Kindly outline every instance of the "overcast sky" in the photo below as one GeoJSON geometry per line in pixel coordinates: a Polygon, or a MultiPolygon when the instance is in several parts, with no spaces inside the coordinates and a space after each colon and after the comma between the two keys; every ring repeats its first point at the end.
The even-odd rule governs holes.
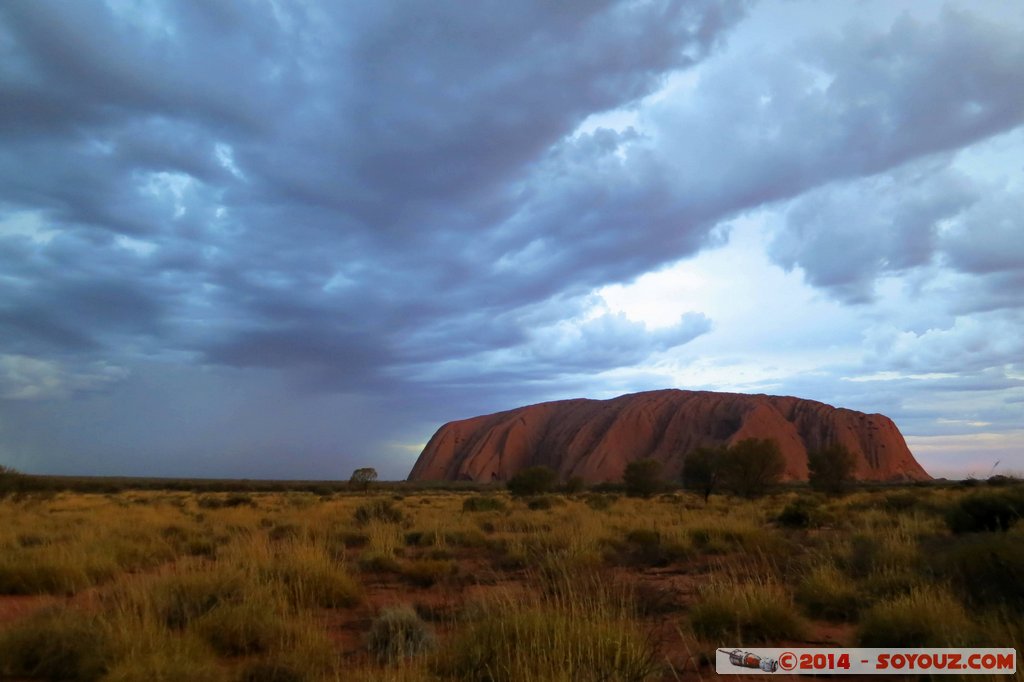
{"type": "Polygon", "coordinates": [[[12,0],[0,3],[0,462],[32,473],[345,479],[357,466],[375,466],[384,478],[405,478],[427,438],[444,422],[545,400],[612,395],[668,387],[793,395],[893,417],[920,462],[935,476],[1024,472],[1024,4],[1015,1],[850,0],[501,2],[95,1],[12,0]]]}

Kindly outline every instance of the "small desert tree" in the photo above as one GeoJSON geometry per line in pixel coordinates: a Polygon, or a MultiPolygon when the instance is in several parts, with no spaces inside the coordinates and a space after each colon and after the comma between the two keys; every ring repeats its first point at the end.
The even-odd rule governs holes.
{"type": "Polygon", "coordinates": [[[725,458],[726,449],[722,447],[701,447],[687,455],[684,461],[682,475],[684,488],[697,492],[703,495],[706,504],[710,495],[720,487],[723,462],[725,458]]]}
{"type": "Polygon", "coordinates": [[[577,494],[583,492],[586,488],[586,482],[582,476],[577,475],[569,478],[562,487],[562,491],[568,494],[577,494]]]}
{"type": "Polygon", "coordinates": [[[365,467],[356,469],[350,478],[349,484],[354,489],[363,491],[367,491],[378,478],[378,474],[374,467],[365,467]]]}
{"type": "Polygon", "coordinates": [[[832,494],[839,494],[845,491],[848,486],[853,481],[856,462],[854,455],[845,447],[839,444],[835,444],[821,449],[808,452],[809,484],[815,490],[832,494]]]}
{"type": "Polygon", "coordinates": [[[625,468],[623,478],[626,492],[629,496],[646,498],[659,491],[664,486],[661,476],[662,464],[656,460],[649,458],[632,461],[625,468]]]}
{"type": "Polygon", "coordinates": [[[557,480],[557,473],[549,467],[543,466],[533,466],[521,470],[508,481],[507,486],[510,493],[514,496],[519,497],[542,494],[552,490],[557,480]]]}
{"type": "Polygon", "coordinates": [[[785,468],[785,461],[775,439],[762,439],[750,438],[739,441],[726,451],[722,467],[722,483],[733,492],[744,497],[756,497],[766,492],[780,480],[785,468]]]}
{"type": "Polygon", "coordinates": [[[0,498],[8,493],[16,490],[19,486],[23,477],[17,470],[0,464],[0,498]]]}

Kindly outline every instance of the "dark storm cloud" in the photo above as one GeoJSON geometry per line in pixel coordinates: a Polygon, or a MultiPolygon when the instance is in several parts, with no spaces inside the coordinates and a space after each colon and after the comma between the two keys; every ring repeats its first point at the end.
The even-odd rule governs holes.
{"type": "MultiPolygon", "coordinates": [[[[632,102],[657,87],[664,73],[700,62],[742,14],[744,2],[565,3],[510,7],[501,3],[321,6],[287,2],[252,12],[235,6],[185,1],[135,8],[19,3],[0,7],[4,147],[0,154],[0,199],[16,221],[35,217],[48,238],[7,237],[4,256],[34,262],[8,290],[1,319],[11,334],[5,352],[34,353],[79,350],[85,363],[130,345],[137,352],[187,351],[208,362],[240,367],[293,367],[331,386],[362,386],[394,380],[403,364],[528,347],[538,304],[565,291],[570,299],[600,282],[637,273],[654,259],[624,255],[613,230],[638,245],[647,226],[661,221],[660,235],[671,231],[667,217],[641,219],[641,212],[676,209],[663,182],[652,190],[628,181],[629,168],[590,169],[591,160],[607,165],[619,146],[604,133],[563,141],[588,115],[632,102]],[[549,242],[539,257],[521,259],[524,247],[549,242]],[[619,180],[624,186],[608,195],[603,185],[619,180]]],[[[700,248],[702,226],[681,224],[673,250],[684,254],[700,248]]],[[[574,369],[585,370],[584,357],[608,367],[608,356],[574,355],[574,369]]],[[[657,349],[666,343],[654,334],[637,348],[657,349]]]]}
{"type": "MultiPolygon", "coordinates": [[[[210,396],[198,404],[221,451],[235,441],[218,431],[217,410],[234,410],[272,424],[273,408],[255,407],[228,388],[235,381],[272,403],[278,383],[301,387],[293,404],[351,410],[337,395],[387,395],[410,420],[511,406],[558,386],[582,386],[583,377],[639,363],[710,331],[712,322],[698,311],[681,309],[677,326],[656,330],[613,314],[595,317],[594,288],[629,279],[722,242],[721,222],[768,202],[794,200],[774,257],[847,301],[867,300],[875,277],[941,262],[970,275],[990,310],[1005,307],[996,286],[1019,277],[1012,221],[1000,228],[1002,248],[973,244],[971,229],[1013,215],[946,166],[955,149],[1020,125],[1024,110],[1023,49],[1013,31],[948,11],[933,26],[905,18],[883,33],[854,28],[780,52],[717,56],[748,2],[598,1],[557,3],[274,3],[251,5],[190,1],[129,4],[1,3],[0,19],[0,394],[9,399],[59,397],[85,392],[97,413],[156,415],[160,401],[132,371],[147,372],[181,411],[163,425],[186,423],[191,387],[210,396]],[[627,106],[640,106],[637,130],[577,129],[589,116],[627,106]],[[639,105],[670,73],[697,66],[699,82],[691,92],[639,105]],[[875,212],[824,237],[821,226],[879,195],[875,212]],[[179,385],[151,359],[190,363],[179,385]],[[907,187],[907,201],[896,201],[886,183],[907,187]],[[104,392],[119,380],[129,386],[119,398],[104,392]]],[[[897,332],[879,340],[889,367],[950,363],[958,347],[936,332],[909,343],[897,332]]],[[[1018,350],[990,343],[971,366],[981,368],[1018,350]]],[[[297,411],[281,428],[292,436],[303,428],[297,411]]],[[[968,344],[977,331],[960,325],[950,333],[968,344]]],[[[64,434],[74,434],[80,422],[64,419],[64,434]]]]}

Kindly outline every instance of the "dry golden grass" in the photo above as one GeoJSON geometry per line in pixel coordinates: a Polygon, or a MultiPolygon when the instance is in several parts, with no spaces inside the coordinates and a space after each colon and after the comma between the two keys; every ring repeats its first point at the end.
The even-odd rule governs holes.
{"type": "Polygon", "coordinates": [[[1017,576],[1024,574],[1024,527],[1000,533],[952,535],[945,514],[970,490],[911,488],[900,490],[856,492],[840,499],[793,492],[751,501],[714,496],[707,505],[691,494],[671,494],[643,500],[591,493],[547,497],[542,505],[496,493],[429,492],[385,494],[123,492],[118,494],[64,494],[0,498],[0,678],[130,681],[135,680],[261,681],[290,680],[669,680],[709,674],[700,664],[719,645],[820,642],[820,632],[839,632],[834,644],[1023,646],[1017,576]],[[39,609],[4,618],[5,600],[30,599],[39,594],[39,609]],[[777,520],[792,505],[810,510],[810,523],[787,528],[777,520]]]}

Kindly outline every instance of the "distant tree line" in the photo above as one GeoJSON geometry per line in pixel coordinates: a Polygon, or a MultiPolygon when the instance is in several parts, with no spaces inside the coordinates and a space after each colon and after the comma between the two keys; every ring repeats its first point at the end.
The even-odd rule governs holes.
{"type": "MultiPolygon", "coordinates": [[[[729,446],[701,447],[687,454],[684,463],[681,482],[684,488],[700,494],[707,501],[712,494],[724,492],[750,498],[770,492],[780,481],[785,470],[785,461],[778,443],[773,439],[748,438],[729,446]]],[[[853,482],[856,463],[855,457],[842,445],[833,445],[808,453],[809,483],[813,489],[830,494],[842,494],[853,482]]],[[[662,464],[650,457],[629,462],[624,470],[621,488],[628,496],[647,497],[665,490],[672,483],[663,477],[662,464]]],[[[559,489],[557,471],[545,466],[533,466],[521,470],[508,481],[507,486],[512,496],[523,497],[539,495],[559,489]]],[[[583,490],[583,480],[577,476],[570,479],[560,489],[571,493],[583,490]]]]}

